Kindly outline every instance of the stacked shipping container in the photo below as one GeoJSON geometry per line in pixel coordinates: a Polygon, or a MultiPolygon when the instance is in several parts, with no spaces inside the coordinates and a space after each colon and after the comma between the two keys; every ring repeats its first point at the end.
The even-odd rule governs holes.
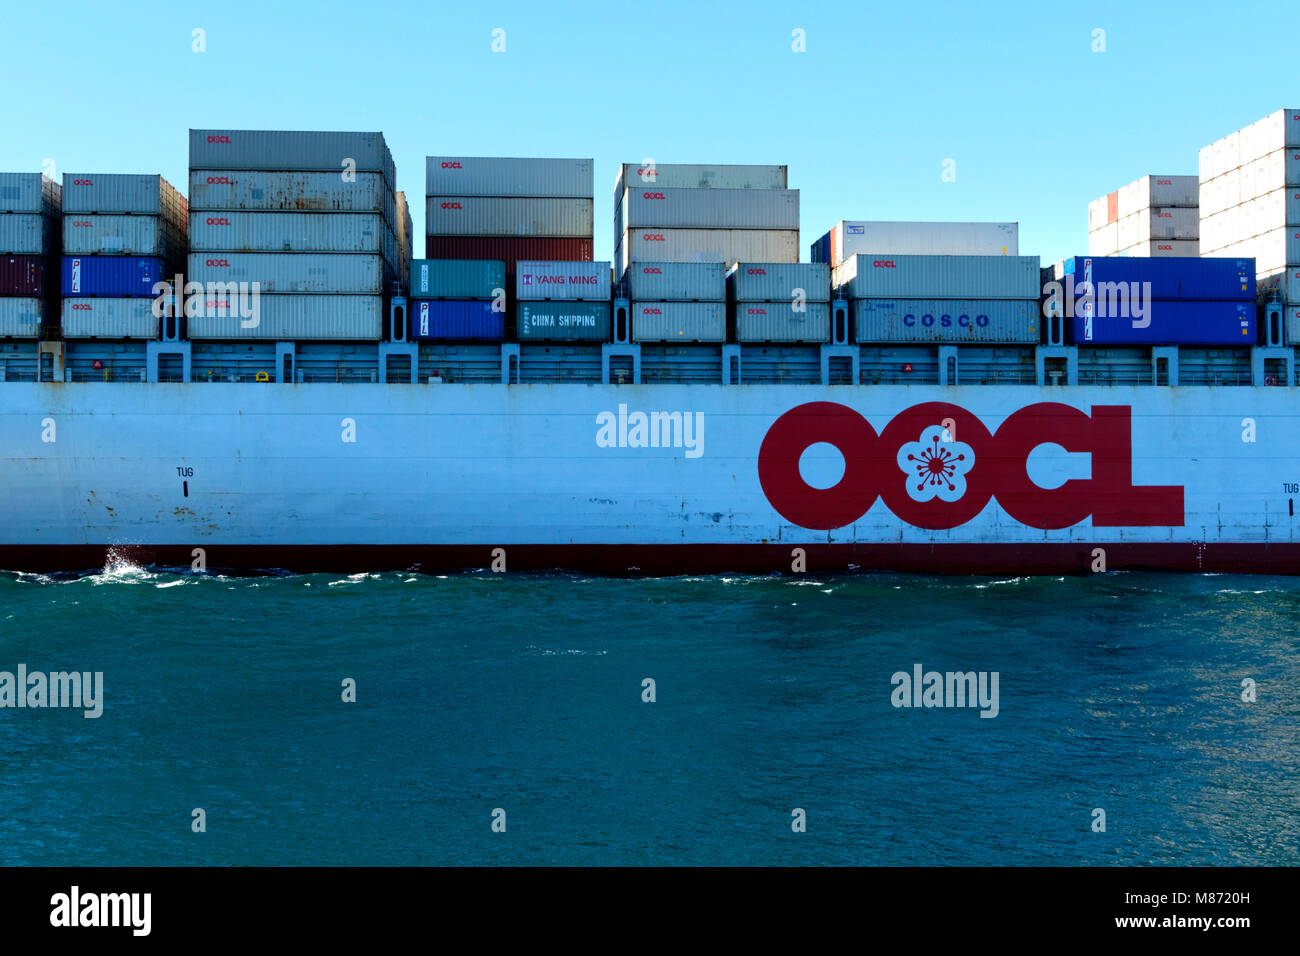
{"type": "Polygon", "coordinates": [[[696,342],[719,343],[726,341],[726,277],[723,262],[673,262],[633,261],[624,274],[630,301],[632,339],[636,342],[696,342]]]}
{"type": "Polygon", "coordinates": [[[409,214],[395,190],[395,166],[381,132],[190,130],[191,253],[188,278],[208,289],[202,314],[188,318],[191,339],[377,340],[381,337],[387,297],[409,264],[409,214]],[[246,322],[236,300],[236,287],[240,298],[252,295],[254,316],[246,322]]]}
{"type": "Polygon", "coordinates": [[[734,318],[734,335],[737,342],[782,342],[829,343],[831,336],[830,289],[830,269],[826,263],[770,263],[738,262],[727,275],[727,291],[734,318]]]}
{"type": "Polygon", "coordinates": [[[0,338],[38,338],[43,321],[54,316],[55,285],[54,273],[60,242],[61,185],[39,173],[2,173],[0,177],[0,338]]]}
{"type": "Polygon", "coordinates": [[[609,262],[566,262],[520,261],[517,266],[515,291],[517,333],[520,341],[609,341],[611,337],[611,268],[609,262]]]}
{"type": "Polygon", "coordinates": [[[1184,257],[1197,255],[1199,230],[1198,181],[1196,176],[1148,175],[1090,203],[1088,209],[1089,231],[1089,252],[1091,256],[1184,257]]]}
{"type": "Polygon", "coordinates": [[[1018,223],[943,222],[888,222],[842,221],[811,245],[811,261],[826,263],[833,267],[856,255],[888,250],[891,255],[1018,256],[1018,223]]]}
{"type": "Polygon", "coordinates": [[[410,276],[411,318],[412,336],[417,339],[501,341],[504,337],[506,266],[502,260],[456,260],[422,259],[413,261],[410,276]]]}

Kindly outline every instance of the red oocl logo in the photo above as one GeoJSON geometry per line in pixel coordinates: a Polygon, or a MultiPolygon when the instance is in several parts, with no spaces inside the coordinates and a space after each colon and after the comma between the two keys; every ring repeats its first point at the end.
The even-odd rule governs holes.
{"type": "Polygon", "coordinates": [[[649,176],[653,178],[657,178],[657,168],[653,167],[648,167],[644,168],[637,169],[637,176],[649,176]]]}
{"type": "Polygon", "coordinates": [[[206,137],[208,143],[214,143],[231,144],[231,139],[227,135],[210,135],[206,137]]]}
{"type": "Polygon", "coordinates": [[[93,223],[90,221],[74,221],[73,224],[74,227],[92,227],[93,223]]]}
{"type": "Polygon", "coordinates": [[[643,241],[665,241],[663,234],[643,234],[643,241]]]}
{"type": "Polygon", "coordinates": [[[220,225],[221,226],[229,226],[230,222],[228,218],[206,218],[206,224],[210,226],[220,225]]]}
{"type": "Polygon", "coordinates": [[[440,167],[443,169],[463,169],[461,162],[441,162],[440,167]]]}
{"type": "Polygon", "coordinates": [[[73,185],[82,186],[86,186],[93,185],[93,181],[89,179],[73,179],[73,185]]]}
{"type": "Polygon", "coordinates": [[[92,306],[88,304],[75,304],[71,307],[75,310],[92,310],[92,306]]]}
{"type": "Polygon", "coordinates": [[[229,267],[230,265],[227,259],[207,259],[204,265],[211,267],[229,267]]]}
{"type": "Polygon", "coordinates": [[[662,310],[658,308],[652,308],[648,307],[643,309],[643,314],[650,315],[663,315],[662,310]]]}
{"type": "Polygon", "coordinates": [[[761,308],[748,308],[748,314],[753,315],[766,315],[767,313],[765,309],[761,308]]]}
{"type": "Polygon", "coordinates": [[[208,184],[223,184],[230,185],[231,183],[229,177],[207,177],[206,182],[208,184]]]}
{"type": "Polygon", "coordinates": [[[761,268],[747,268],[747,275],[767,275],[766,270],[761,268]]]}
{"type": "Polygon", "coordinates": [[[874,260],[872,264],[874,268],[897,268],[893,260],[874,260]]]}
{"type": "Polygon", "coordinates": [[[662,275],[662,269],[658,267],[643,267],[643,274],[651,274],[662,275]]]}
{"type": "Polygon", "coordinates": [[[457,202],[441,202],[441,208],[445,210],[462,210],[462,205],[457,202]]]}
{"type": "Polygon", "coordinates": [[[643,193],[643,199],[664,200],[666,196],[660,192],[647,192],[643,193]]]}

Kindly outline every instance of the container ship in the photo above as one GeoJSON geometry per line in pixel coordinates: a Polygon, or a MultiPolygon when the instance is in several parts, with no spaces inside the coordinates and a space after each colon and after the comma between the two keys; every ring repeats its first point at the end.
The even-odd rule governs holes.
{"type": "Polygon", "coordinates": [[[573,570],[615,574],[869,570],[1021,574],[1147,569],[1300,573],[1300,436],[1295,350],[1300,341],[1300,110],[1280,110],[1200,151],[1198,176],[1146,176],[1089,204],[1088,251],[1049,265],[1020,252],[1018,224],[839,221],[799,259],[799,196],[784,166],[623,164],[615,177],[613,257],[595,259],[592,160],[428,156],[424,258],[415,258],[409,207],[382,133],[191,130],[188,193],[153,174],[0,175],[0,568],[24,572],[87,571],[116,561],[208,571],[573,570]]]}

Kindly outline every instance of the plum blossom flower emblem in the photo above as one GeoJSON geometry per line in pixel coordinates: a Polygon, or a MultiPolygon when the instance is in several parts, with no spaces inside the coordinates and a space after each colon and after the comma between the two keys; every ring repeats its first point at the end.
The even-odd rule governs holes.
{"type": "Polygon", "coordinates": [[[967,444],[955,441],[945,427],[936,425],[924,428],[919,441],[905,443],[898,452],[897,463],[906,476],[908,495],[916,501],[930,501],[936,498],[946,502],[955,502],[963,496],[967,488],[966,475],[976,462],[972,448],[967,444]]]}

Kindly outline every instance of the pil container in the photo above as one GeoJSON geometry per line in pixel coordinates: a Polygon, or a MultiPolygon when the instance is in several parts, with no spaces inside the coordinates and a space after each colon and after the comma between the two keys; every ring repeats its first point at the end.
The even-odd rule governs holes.
{"type": "Polygon", "coordinates": [[[63,297],[155,297],[154,285],[172,278],[162,258],[137,256],[64,256],[62,260],[61,287],[63,297]]]}
{"type": "Polygon", "coordinates": [[[480,301],[431,300],[414,302],[411,309],[411,327],[413,338],[424,340],[500,341],[504,339],[504,327],[505,315],[503,311],[494,310],[492,302],[480,301]]]}

